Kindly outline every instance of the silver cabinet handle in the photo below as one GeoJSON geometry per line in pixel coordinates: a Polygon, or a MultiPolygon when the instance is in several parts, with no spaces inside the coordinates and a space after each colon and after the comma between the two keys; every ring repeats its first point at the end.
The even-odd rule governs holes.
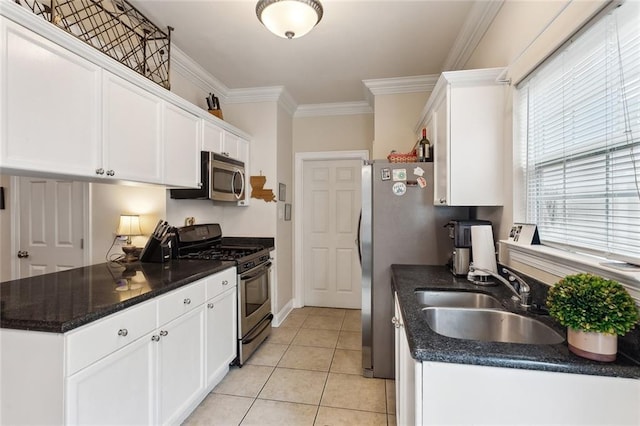
{"type": "Polygon", "coordinates": [[[115,175],[115,171],[113,170],[107,170],[106,174],[108,175],[106,176],[113,176],[115,175]]]}
{"type": "Polygon", "coordinates": [[[395,317],[393,317],[391,321],[393,324],[395,328],[400,328],[402,325],[399,320],[395,317]]]}
{"type": "Polygon", "coordinates": [[[227,285],[229,284],[228,280],[223,280],[222,283],[222,285],[227,285]]]}
{"type": "Polygon", "coordinates": [[[187,298],[186,299],[185,298],[183,302],[186,306],[187,305],[191,304],[191,299],[187,298]]]}
{"type": "Polygon", "coordinates": [[[96,174],[101,175],[105,174],[104,173],[104,169],[103,168],[99,168],[95,170],[96,174]]]}
{"type": "Polygon", "coordinates": [[[126,329],[121,329],[118,331],[118,335],[124,337],[128,335],[128,330],[126,329]]]}
{"type": "Polygon", "coordinates": [[[207,306],[209,309],[213,309],[214,308],[214,304],[212,303],[208,303],[207,306]]]}
{"type": "Polygon", "coordinates": [[[446,199],[444,198],[440,198],[439,201],[440,204],[444,204],[446,203],[446,199]]]}
{"type": "Polygon", "coordinates": [[[19,250],[17,254],[17,257],[21,259],[24,258],[28,258],[29,256],[29,251],[19,250]]]}
{"type": "Polygon", "coordinates": [[[164,330],[161,330],[159,334],[164,337],[168,335],[168,331],[164,330]]]}
{"type": "Polygon", "coordinates": [[[151,338],[152,341],[157,342],[160,340],[160,336],[156,335],[153,335],[151,338]]]}

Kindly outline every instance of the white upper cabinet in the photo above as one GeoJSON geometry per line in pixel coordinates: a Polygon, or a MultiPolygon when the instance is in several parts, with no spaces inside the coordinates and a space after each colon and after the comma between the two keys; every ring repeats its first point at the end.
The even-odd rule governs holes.
{"type": "Polygon", "coordinates": [[[493,206],[502,205],[504,196],[503,183],[503,146],[505,85],[497,80],[503,69],[484,69],[478,70],[443,72],[426,105],[419,125],[416,130],[426,127],[428,136],[433,146],[434,153],[434,204],[454,206],[493,206]]]}
{"type": "Polygon", "coordinates": [[[77,177],[92,180],[131,181],[179,187],[196,188],[200,182],[200,150],[212,151],[248,162],[248,141],[242,132],[153,83],[44,20],[36,18],[17,4],[5,1],[0,11],[0,173],[72,178],[77,177]]]}
{"type": "Polygon", "coordinates": [[[210,121],[204,120],[203,131],[202,150],[207,151],[219,153],[223,153],[224,135],[225,131],[210,121]]]}
{"type": "Polygon", "coordinates": [[[67,175],[93,175],[100,158],[100,126],[99,119],[101,88],[101,69],[96,65],[5,18],[0,16],[0,119],[0,167],[10,170],[19,170],[39,172],[46,171],[67,175]]]}
{"type": "Polygon", "coordinates": [[[106,175],[120,179],[152,183],[162,183],[160,126],[162,102],[159,98],[119,77],[105,71],[104,76],[103,105],[103,136],[104,154],[103,167],[106,175]]]}
{"type": "Polygon", "coordinates": [[[225,135],[223,155],[243,161],[245,160],[240,157],[241,146],[245,143],[240,137],[228,132],[225,132],[225,135]]]}
{"type": "Polygon", "coordinates": [[[204,132],[202,146],[202,150],[214,152],[225,156],[245,162],[248,160],[247,155],[248,150],[247,150],[246,146],[248,142],[242,138],[218,126],[211,122],[204,120],[204,132]]]}
{"type": "Polygon", "coordinates": [[[163,132],[164,142],[163,140],[164,173],[163,180],[166,185],[181,187],[197,187],[200,183],[200,177],[199,173],[200,161],[201,119],[195,115],[183,109],[168,103],[164,102],[163,132]]]}

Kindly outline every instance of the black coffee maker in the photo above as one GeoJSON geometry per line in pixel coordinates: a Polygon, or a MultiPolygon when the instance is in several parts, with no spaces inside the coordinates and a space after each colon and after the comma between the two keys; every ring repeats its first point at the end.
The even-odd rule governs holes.
{"type": "Polygon", "coordinates": [[[453,247],[450,268],[452,273],[457,276],[466,276],[469,271],[469,266],[471,259],[471,249],[472,245],[471,238],[471,227],[478,225],[492,225],[491,221],[483,220],[451,220],[445,225],[449,230],[449,236],[453,241],[453,247]]]}

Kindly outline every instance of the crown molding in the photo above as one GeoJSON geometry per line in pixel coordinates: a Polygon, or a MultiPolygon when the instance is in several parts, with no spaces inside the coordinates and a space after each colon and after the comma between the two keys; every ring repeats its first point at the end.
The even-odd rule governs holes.
{"type": "Polygon", "coordinates": [[[365,95],[367,91],[375,96],[380,95],[411,93],[431,91],[435,85],[439,76],[437,75],[423,75],[421,76],[403,77],[376,79],[363,80],[363,83],[366,88],[365,95]]]}
{"type": "Polygon", "coordinates": [[[273,102],[276,102],[286,110],[289,114],[293,115],[298,106],[296,102],[284,86],[273,86],[269,87],[244,88],[240,89],[229,89],[227,99],[227,103],[235,104],[240,103],[273,102]]]}
{"type": "Polygon", "coordinates": [[[296,110],[294,116],[296,118],[306,117],[329,116],[350,115],[373,114],[373,109],[368,101],[359,101],[357,102],[327,103],[321,104],[309,104],[299,105],[296,110]]]}
{"type": "Polygon", "coordinates": [[[227,101],[228,94],[230,90],[224,83],[214,77],[184,52],[172,43],[170,55],[171,59],[171,71],[176,71],[196,86],[206,93],[213,92],[223,101],[227,101]]]}
{"type": "Polygon", "coordinates": [[[456,40],[443,66],[443,71],[458,70],[464,67],[478,45],[482,38],[502,7],[504,0],[493,0],[491,1],[475,1],[456,40]]]}

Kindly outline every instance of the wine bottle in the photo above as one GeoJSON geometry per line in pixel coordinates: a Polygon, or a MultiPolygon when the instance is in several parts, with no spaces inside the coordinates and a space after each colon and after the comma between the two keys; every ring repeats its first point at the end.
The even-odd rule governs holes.
{"type": "Polygon", "coordinates": [[[419,147],[418,151],[419,155],[418,157],[418,161],[423,162],[427,162],[431,161],[431,156],[430,143],[426,136],[426,128],[422,128],[422,138],[419,142],[419,147]]]}

